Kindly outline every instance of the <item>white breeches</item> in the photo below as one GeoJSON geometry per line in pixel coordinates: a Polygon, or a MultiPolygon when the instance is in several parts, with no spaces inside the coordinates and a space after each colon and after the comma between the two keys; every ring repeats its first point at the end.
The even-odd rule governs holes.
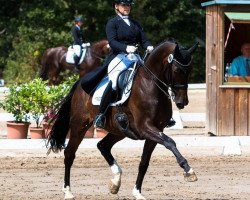
{"type": "Polygon", "coordinates": [[[109,80],[113,81],[112,82],[112,87],[115,91],[117,87],[117,79],[120,73],[134,64],[139,59],[133,54],[118,54],[110,63],[108,67],[108,72],[109,80]]]}
{"type": "Polygon", "coordinates": [[[81,52],[80,53],[81,49],[81,46],[79,45],[73,45],[73,49],[75,54],[79,57],[81,52]]]}

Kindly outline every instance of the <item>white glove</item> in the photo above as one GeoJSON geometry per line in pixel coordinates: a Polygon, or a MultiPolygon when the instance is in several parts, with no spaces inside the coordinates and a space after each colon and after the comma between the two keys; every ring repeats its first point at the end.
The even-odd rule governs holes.
{"type": "Polygon", "coordinates": [[[137,49],[137,47],[133,46],[127,46],[126,50],[128,54],[129,53],[134,53],[137,49]]]}
{"type": "Polygon", "coordinates": [[[91,46],[90,45],[90,43],[83,43],[82,46],[83,48],[91,46]]]}
{"type": "Polygon", "coordinates": [[[150,53],[153,51],[154,47],[152,46],[148,46],[147,48],[147,52],[150,53]]]}

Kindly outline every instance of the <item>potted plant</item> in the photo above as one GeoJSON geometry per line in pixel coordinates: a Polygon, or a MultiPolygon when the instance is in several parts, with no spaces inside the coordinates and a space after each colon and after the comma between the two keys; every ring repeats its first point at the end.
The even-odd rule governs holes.
{"type": "Polygon", "coordinates": [[[42,117],[47,110],[47,105],[49,104],[50,100],[50,99],[47,88],[47,81],[43,81],[42,79],[38,78],[27,83],[27,87],[29,91],[30,95],[29,100],[31,102],[30,106],[30,112],[31,116],[35,122],[35,126],[30,127],[30,133],[31,139],[39,139],[44,138],[44,130],[42,126],[42,117]]]}
{"type": "Polygon", "coordinates": [[[67,80],[62,83],[58,85],[53,85],[48,87],[47,90],[49,101],[49,102],[46,107],[46,111],[44,114],[43,122],[43,126],[45,130],[45,137],[47,137],[50,131],[56,116],[60,103],[64,97],[68,94],[71,88],[77,77],[77,76],[73,75],[75,76],[70,76],[67,80]]]}
{"type": "Polygon", "coordinates": [[[11,139],[26,139],[27,137],[28,132],[28,128],[30,124],[29,120],[30,102],[28,96],[29,98],[29,92],[26,84],[23,84],[18,86],[14,85],[10,87],[8,92],[3,101],[0,102],[0,107],[2,108],[9,113],[13,114],[14,120],[15,121],[8,121],[7,124],[7,137],[11,139]]]}

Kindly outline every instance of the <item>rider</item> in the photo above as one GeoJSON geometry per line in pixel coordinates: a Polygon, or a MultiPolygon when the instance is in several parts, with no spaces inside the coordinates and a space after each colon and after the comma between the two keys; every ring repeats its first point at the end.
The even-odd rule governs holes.
{"type": "Polygon", "coordinates": [[[114,0],[113,6],[117,15],[113,18],[108,21],[106,27],[106,33],[109,44],[113,52],[109,60],[113,59],[108,66],[108,70],[109,82],[103,94],[102,99],[100,104],[99,113],[96,117],[94,121],[94,128],[104,128],[106,121],[105,113],[109,106],[111,102],[113,94],[116,89],[116,81],[121,71],[125,70],[130,66],[137,61],[137,57],[129,53],[136,53],[137,49],[137,45],[139,44],[150,53],[154,48],[147,39],[145,34],[142,28],[138,22],[130,18],[129,16],[133,2],[133,0],[114,0]],[[130,54],[130,56],[127,55],[130,54]]]}
{"type": "Polygon", "coordinates": [[[82,44],[84,43],[85,39],[83,36],[83,31],[82,33],[81,27],[83,23],[83,21],[81,17],[76,17],[75,20],[75,24],[72,29],[73,30],[71,30],[74,41],[73,46],[74,44],[74,51],[75,49],[78,53],[80,50],[80,55],[78,56],[75,54],[74,56],[75,66],[78,71],[79,69],[79,62],[82,55],[82,44]]]}

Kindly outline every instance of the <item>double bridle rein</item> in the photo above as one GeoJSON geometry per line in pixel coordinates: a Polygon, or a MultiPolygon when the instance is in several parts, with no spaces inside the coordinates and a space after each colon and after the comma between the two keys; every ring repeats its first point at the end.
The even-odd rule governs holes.
{"type": "MultiPolygon", "coordinates": [[[[161,80],[146,66],[142,60],[141,59],[140,65],[141,65],[147,70],[145,70],[151,77],[157,87],[170,99],[172,99],[171,98],[167,91],[168,91],[169,87],[172,93],[171,95],[173,99],[174,97],[174,91],[177,90],[182,89],[186,89],[188,88],[188,84],[174,84],[173,81],[173,77],[171,74],[171,83],[167,84],[161,80]]],[[[173,65],[177,66],[177,68],[181,70],[183,73],[187,74],[190,70],[188,67],[190,66],[192,62],[192,57],[187,65],[180,62],[175,58],[173,54],[169,54],[167,61],[169,62],[164,65],[165,68],[167,65],[171,65],[171,68],[173,68],[173,65]]],[[[172,71],[174,70],[170,70],[172,71]]]]}

